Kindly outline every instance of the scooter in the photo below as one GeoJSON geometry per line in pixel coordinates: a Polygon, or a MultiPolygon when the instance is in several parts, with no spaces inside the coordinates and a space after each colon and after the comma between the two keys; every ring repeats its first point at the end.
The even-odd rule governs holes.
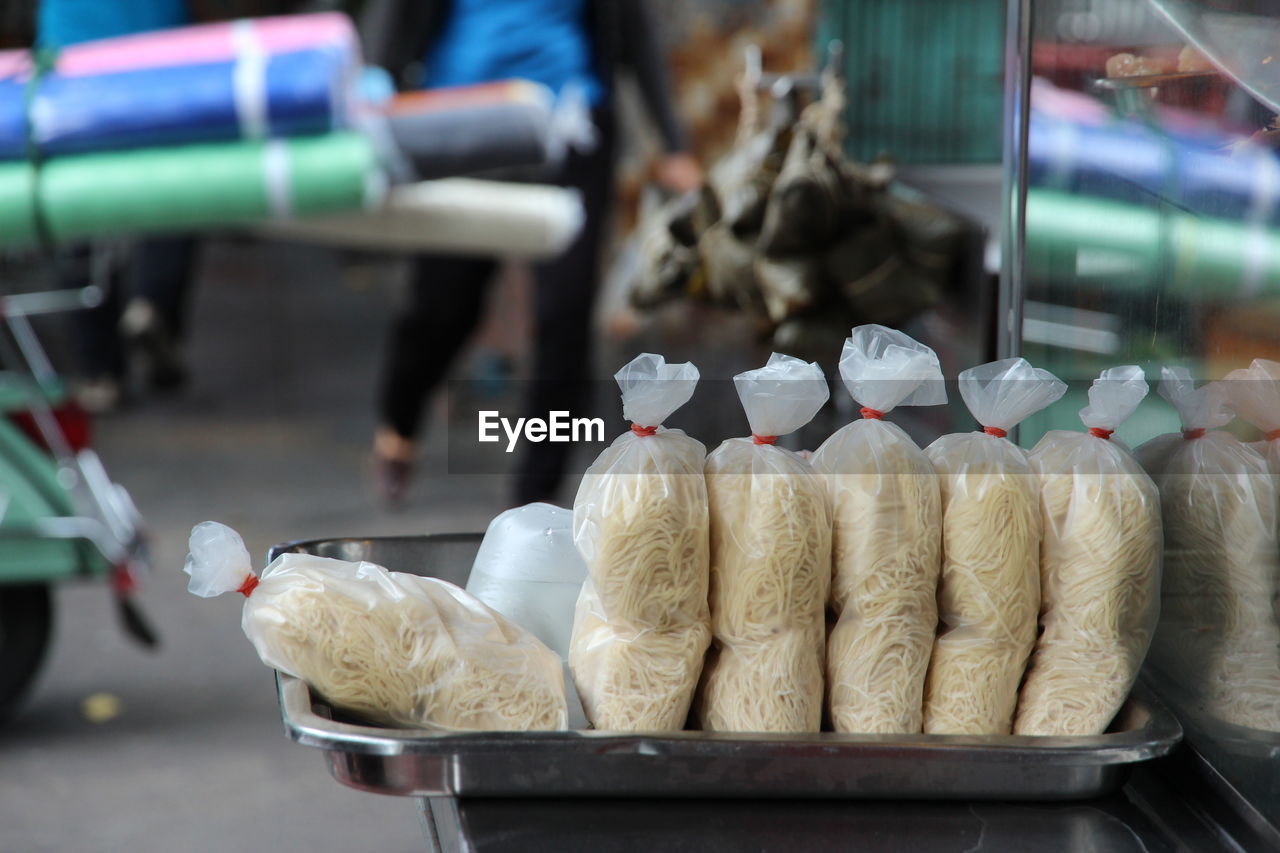
{"type": "Polygon", "coordinates": [[[13,712],[35,679],[50,642],[54,620],[53,586],[68,581],[100,582],[110,588],[126,632],[145,647],[154,648],[159,638],[133,600],[139,573],[148,567],[141,517],[125,489],[113,482],[90,444],[91,432],[89,418],[69,397],[28,319],[32,316],[92,307],[102,299],[102,285],[96,282],[78,289],[38,291],[0,296],[0,518],[0,722],[13,712]]]}

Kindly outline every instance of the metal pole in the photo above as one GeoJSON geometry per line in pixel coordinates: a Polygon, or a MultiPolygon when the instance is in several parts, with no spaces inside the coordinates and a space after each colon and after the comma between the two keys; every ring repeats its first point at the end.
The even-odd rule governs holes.
{"type": "Polygon", "coordinates": [[[1005,201],[1004,228],[1001,241],[1002,259],[999,286],[996,342],[999,359],[1021,355],[1023,310],[1025,294],[1025,215],[1027,192],[1027,153],[1030,105],[1032,0],[1008,0],[1007,7],[1004,91],[1005,117],[1003,148],[1003,197],[1005,201]]]}

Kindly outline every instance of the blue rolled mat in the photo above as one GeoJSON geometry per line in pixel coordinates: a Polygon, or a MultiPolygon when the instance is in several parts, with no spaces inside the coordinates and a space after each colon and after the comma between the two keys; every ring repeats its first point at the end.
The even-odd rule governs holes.
{"type": "Polygon", "coordinates": [[[0,78],[0,161],[27,157],[26,102],[26,84],[13,78],[0,78]]]}
{"type": "MultiPolygon", "coordinates": [[[[252,138],[293,136],[327,131],[347,126],[348,91],[354,79],[353,55],[348,51],[328,48],[260,56],[260,65],[243,57],[237,61],[147,69],[98,75],[64,76],[52,71],[41,79],[29,111],[33,138],[42,156],[252,138]]],[[[0,79],[0,158],[15,159],[27,156],[27,142],[23,115],[26,83],[0,79]]]]}
{"type": "Polygon", "coordinates": [[[1156,197],[1196,213],[1217,218],[1244,218],[1272,224],[1280,223],[1280,161],[1273,152],[1259,147],[1233,153],[1224,148],[1229,139],[1224,137],[1217,145],[1157,133],[1145,126],[1125,120],[1097,126],[1032,113],[1029,152],[1029,180],[1033,186],[1146,205],[1156,197]]]}

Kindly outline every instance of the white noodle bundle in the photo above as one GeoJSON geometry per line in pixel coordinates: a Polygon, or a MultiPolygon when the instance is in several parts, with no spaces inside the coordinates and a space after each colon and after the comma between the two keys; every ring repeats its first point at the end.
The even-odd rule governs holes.
{"type": "Polygon", "coordinates": [[[1090,405],[1079,413],[1089,432],[1051,431],[1040,439],[1030,456],[1041,477],[1040,499],[1045,534],[1041,548],[1041,632],[1019,695],[1014,735],[1102,735],[1129,694],[1147,651],[1158,615],[1162,534],[1158,491],[1127,448],[1109,437],[1147,395],[1148,387],[1138,366],[1107,369],[1089,390],[1090,405]]]}
{"type": "Polygon", "coordinates": [[[934,645],[925,687],[924,732],[940,734],[1010,734],[1018,687],[1035,639],[1039,604],[1039,552],[1042,532],[1038,483],[1025,452],[1003,436],[1017,423],[1061,397],[1066,384],[1019,358],[999,361],[963,371],[958,378],[961,395],[985,432],[944,435],[925,450],[940,477],[943,519],[943,562],[938,593],[940,632],[934,645]]]}
{"type": "Polygon", "coordinates": [[[303,680],[336,707],[385,725],[460,730],[506,731],[563,729],[568,722],[563,677],[558,656],[528,633],[451,583],[390,571],[370,563],[353,563],[299,554],[281,555],[255,579],[242,541],[232,529],[207,521],[192,530],[187,567],[192,593],[207,597],[235,590],[247,595],[241,625],[265,664],[303,680]]]}
{"type": "Polygon", "coordinates": [[[819,366],[774,353],[766,367],[738,375],[734,380],[754,436],[727,440],[708,457],[706,467],[710,506],[711,550],[710,604],[714,639],[694,709],[699,722],[705,730],[751,732],[813,732],[820,728],[823,696],[824,610],[830,579],[831,512],[824,486],[807,462],[791,451],[773,446],[772,441],[810,421],[830,394],[819,366]]]}
{"type": "Polygon", "coordinates": [[[1192,694],[1209,714],[1231,724],[1273,731],[1280,730],[1280,634],[1273,609],[1278,569],[1276,485],[1265,460],[1254,450],[1221,429],[1232,417],[1226,406],[1228,396],[1241,399],[1250,392],[1249,385],[1214,382],[1196,390],[1185,368],[1165,368],[1161,392],[1178,409],[1184,432],[1157,437],[1137,450],[1138,457],[1159,485],[1163,511],[1165,550],[1160,620],[1151,650],[1151,660],[1162,673],[1192,694]]]}
{"type": "Polygon", "coordinates": [[[660,629],[620,630],[601,617],[603,607],[590,580],[584,586],[575,613],[571,651],[572,673],[587,716],[597,729],[616,731],[671,731],[683,729],[711,635],[708,623],[701,621],[660,629]]]}
{"type": "Polygon", "coordinates": [[[583,477],[574,505],[574,539],[588,566],[589,580],[578,599],[568,661],[588,718],[597,729],[616,731],[666,731],[683,729],[710,638],[708,603],[708,502],[704,475],[705,447],[681,431],[662,428],[659,424],[691,397],[699,375],[693,364],[667,365],[660,355],[642,354],[615,375],[623,396],[624,414],[634,425],[599,456],[583,477]]]}
{"type": "Polygon", "coordinates": [[[841,374],[852,396],[862,405],[863,418],[838,430],[813,454],[812,465],[824,478],[834,511],[830,608],[838,621],[827,640],[827,707],[835,731],[859,733],[917,733],[922,730],[924,681],[937,627],[936,593],[941,559],[941,512],[938,482],[928,458],[901,428],[880,418],[899,405],[935,405],[946,401],[939,361],[933,351],[901,333],[878,325],[856,327],[845,344],[840,364],[841,374]]]}

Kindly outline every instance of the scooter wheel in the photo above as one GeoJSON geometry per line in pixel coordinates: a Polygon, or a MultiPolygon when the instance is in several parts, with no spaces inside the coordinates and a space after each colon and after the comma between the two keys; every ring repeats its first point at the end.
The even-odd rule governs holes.
{"type": "Polygon", "coordinates": [[[17,709],[39,668],[49,644],[52,627],[52,603],[49,587],[45,585],[18,585],[14,586],[0,586],[0,724],[17,709]]]}

